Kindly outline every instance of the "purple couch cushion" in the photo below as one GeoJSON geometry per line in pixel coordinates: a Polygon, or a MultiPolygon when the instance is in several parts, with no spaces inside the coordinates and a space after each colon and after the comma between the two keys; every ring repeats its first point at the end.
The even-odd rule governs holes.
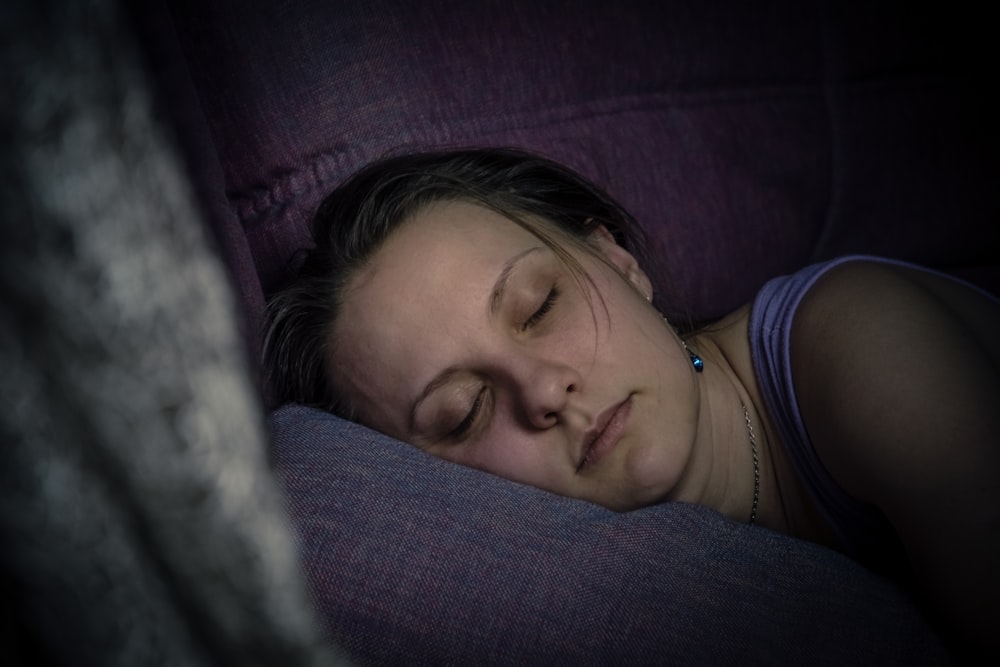
{"type": "Polygon", "coordinates": [[[435,459],[413,448],[319,411],[290,405],[273,414],[274,462],[294,515],[313,595],[331,637],[361,662],[384,664],[568,664],[940,664],[946,661],[942,649],[912,606],[887,583],[830,550],[730,521],[709,509],[670,503],[622,515],[435,459]]]}
{"type": "Polygon", "coordinates": [[[177,25],[222,163],[228,195],[245,231],[264,294],[286,281],[288,256],[307,242],[306,225],[323,194],[364,163],[391,151],[446,145],[513,145],[539,151],[584,172],[617,196],[650,232],[654,252],[668,268],[662,282],[700,318],[716,316],[748,301],[765,280],[816,260],[847,252],[882,254],[953,269],[994,264],[1000,251],[999,208],[991,186],[1000,174],[988,148],[979,147],[967,89],[942,73],[930,47],[933,23],[910,19],[906,34],[887,11],[777,1],[768,11],[729,0],[695,3],[464,2],[449,0],[433,8],[392,0],[340,3],[196,2],[174,2],[177,25]]]}
{"type": "Polygon", "coordinates": [[[286,281],[288,255],[307,242],[306,225],[323,194],[364,163],[390,151],[445,145],[513,145],[535,150],[573,166],[604,185],[640,219],[671,272],[673,290],[690,300],[697,315],[716,315],[749,298],[752,287],[807,260],[823,224],[830,178],[829,120],[822,85],[821,31],[814,13],[790,1],[781,13],[763,15],[732,1],[672,6],[638,2],[608,4],[568,2],[444,2],[430,12],[416,4],[381,1],[331,5],[262,3],[250,13],[239,3],[178,3],[177,21],[225,170],[227,192],[243,224],[266,293],[286,281]]]}

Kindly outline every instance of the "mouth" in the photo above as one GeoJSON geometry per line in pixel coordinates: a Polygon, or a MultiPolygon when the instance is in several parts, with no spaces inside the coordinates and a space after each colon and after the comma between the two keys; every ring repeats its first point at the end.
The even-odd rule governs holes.
{"type": "Polygon", "coordinates": [[[632,404],[632,394],[623,401],[608,408],[598,415],[594,427],[587,431],[583,440],[583,445],[577,469],[578,473],[597,463],[615,448],[625,431],[632,404]]]}

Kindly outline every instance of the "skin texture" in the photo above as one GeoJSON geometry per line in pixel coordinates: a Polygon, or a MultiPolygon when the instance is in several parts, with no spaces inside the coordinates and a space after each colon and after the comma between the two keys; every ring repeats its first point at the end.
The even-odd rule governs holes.
{"type": "MultiPolygon", "coordinates": [[[[746,437],[738,402],[729,421],[717,422],[709,409],[714,398],[704,391],[678,338],[648,302],[651,286],[632,258],[601,231],[592,239],[598,256],[573,249],[593,283],[579,280],[535,236],[497,213],[463,202],[433,204],[396,232],[350,284],[340,318],[332,336],[337,355],[333,378],[354,396],[360,420],[438,456],[568,496],[590,500],[621,511],[668,499],[707,503],[707,469],[732,464],[715,456],[727,453],[729,436],[746,437]],[[587,445],[617,407],[624,405],[620,434],[602,459],[582,465],[587,445]],[[453,434],[478,403],[479,409],[465,438],[453,434]],[[491,309],[498,278],[508,276],[494,313],[491,309]]],[[[753,493],[749,448],[740,457],[743,502],[753,493]]],[[[747,501],[730,507],[741,519],[750,513],[747,501]]]]}
{"type": "Polygon", "coordinates": [[[930,274],[856,262],[833,270],[809,293],[793,327],[793,366],[803,413],[822,461],[849,494],[880,507],[899,533],[932,612],[944,618],[960,641],[997,658],[996,628],[1000,627],[1000,580],[996,566],[1000,561],[1000,350],[1000,313],[994,303],[974,291],[930,274]]]}
{"type": "MultiPolygon", "coordinates": [[[[427,207],[401,226],[349,282],[340,315],[331,332],[331,379],[352,397],[360,421],[440,457],[520,482],[623,511],[666,500],[704,504],[742,522],[749,518],[753,492],[753,465],[743,410],[746,405],[760,450],[759,525],[834,547],[838,546],[792,469],[761,400],[751,362],[747,334],[749,307],[741,308],[688,342],[705,360],[705,372],[696,374],[679,338],[650,305],[651,283],[633,258],[601,227],[589,239],[589,249],[566,246],[587,275],[577,275],[533,234],[499,214],[469,203],[443,201],[427,207]]],[[[959,285],[921,273],[853,261],[829,272],[807,295],[793,325],[792,369],[804,418],[821,460],[847,492],[882,509],[899,534],[929,607],[961,643],[992,654],[998,650],[991,629],[1000,626],[1000,585],[993,565],[1000,561],[1000,448],[996,447],[1000,424],[1000,319],[995,304],[959,285]]]]}

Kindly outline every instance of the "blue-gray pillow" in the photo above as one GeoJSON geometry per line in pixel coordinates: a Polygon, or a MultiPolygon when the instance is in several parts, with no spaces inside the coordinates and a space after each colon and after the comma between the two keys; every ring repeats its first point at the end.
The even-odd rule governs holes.
{"type": "Polygon", "coordinates": [[[890,585],[833,551],[729,520],[706,508],[670,503],[623,514],[557,496],[432,458],[416,449],[320,411],[288,405],[272,414],[273,458],[299,539],[303,563],[320,618],[331,638],[361,662],[421,664],[466,663],[683,664],[940,664],[948,661],[940,643],[913,606],[890,585]]]}

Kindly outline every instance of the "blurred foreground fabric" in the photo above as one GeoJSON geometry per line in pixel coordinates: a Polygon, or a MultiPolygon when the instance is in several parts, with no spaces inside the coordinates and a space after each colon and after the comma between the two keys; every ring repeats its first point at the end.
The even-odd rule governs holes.
{"type": "Polygon", "coordinates": [[[333,665],[335,654],[322,643],[307,600],[281,498],[267,466],[267,437],[238,325],[232,290],[213,247],[170,134],[155,110],[130,19],[114,1],[76,2],[13,2],[0,9],[0,53],[3,219],[0,234],[0,604],[3,614],[0,664],[18,665],[333,665]]]}

